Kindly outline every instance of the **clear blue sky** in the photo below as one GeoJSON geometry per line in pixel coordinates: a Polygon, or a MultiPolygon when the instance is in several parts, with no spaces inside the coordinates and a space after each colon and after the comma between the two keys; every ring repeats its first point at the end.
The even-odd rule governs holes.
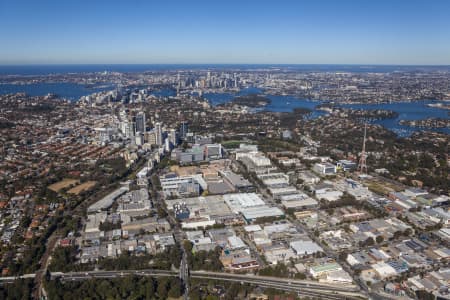
{"type": "Polygon", "coordinates": [[[0,64],[97,63],[260,63],[319,64],[450,64],[450,1],[446,0],[329,0],[285,0],[269,1],[239,0],[190,0],[106,0],[0,0],[0,64]]]}

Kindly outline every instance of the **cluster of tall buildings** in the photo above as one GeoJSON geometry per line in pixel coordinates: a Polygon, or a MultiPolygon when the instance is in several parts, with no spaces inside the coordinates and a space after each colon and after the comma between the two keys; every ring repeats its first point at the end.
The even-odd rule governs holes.
{"type": "Polygon", "coordinates": [[[155,122],[153,128],[147,127],[147,121],[146,114],[141,111],[133,114],[123,109],[119,114],[120,122],[119,129],[125,139],[129,139],[137,145],[140,146],[146,143],[163,147],[166,151],[170,151],[171,149],[179,144],[180,140],[185,140],[189,132],[188,121],[182,121],[178,131],[174,128],[166,129],[161,122],[155,122]]]}
{"type": "Polygon", "coordinates": [[[236,73],[231,74],[227,73],[211,73],[209,70],[206,75],[201,77],[197,78],[191,76],[183,77],[180,76],[180,73],[177,74],[177,79],[178,89],[183,88],[238,88],[240,83],[240,79],[236,73]]]}

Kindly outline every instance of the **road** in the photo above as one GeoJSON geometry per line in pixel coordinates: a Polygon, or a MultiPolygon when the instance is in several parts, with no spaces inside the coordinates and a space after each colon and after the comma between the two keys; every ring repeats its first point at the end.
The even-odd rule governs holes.
{"type": "MultiPolygon", "coordinates": [[[[365,297],[367,297],[368,289],[367,285],[358,278],[358,276],[355,276],[353,271],[345,262],[341,261],[337,253],[333,251],[323,244],[319,238],[317,238],[311,230],[296,219],[289,216],[287,217],[296,227],[299,232],[303,232],[307,233],[310,238],[319,245],[321,246],[325,253],[328,257],[332,258],[340,264],[346,272],[350,274],[354,280],[362,289],[365,294],[365,297]]],[[[274,201],[272,196],[268,193],[266,188],[263,186],[256,180],[250,176],[249,178],[256,187],[260,194],[262,194],[266,201],[271,204],[278,207],[284,211],[282,205],[278,204],[274,201]]],[[[241,162],[236,160],[236,166],[241,174],[246,173],[246,168],[241,162]]],[[[249,246],[253,244],[246,241],[249,246]]],[[[258,252],[256,250],[257,257],[259,258],[258,252]]]]}
{"type": "MultiPolygon", "coordinates": [[[[209,279],[215,279],[223,281],[236,282],[243,284],[246,283],[262,287],[269,287],[281,290],[294,292],[304,296],[319,297],[322,299],[359,299],[368,297],[363,294],[359,293],[359,288],[354,285],[342,285],[322,283],[314,281],[280,278],[264,276],[248,275],[243,275],[228,273],[197,271],[187,272],[189,270],[180,268],[180,272],[175,271],[146,269],[145,270],[100,271],[78,272],[67,272],[69,273],[55,272],[51,273],[51,278],[63,281],[71,281],[88,280],[94,278],[101,278],[105,279],[125,277],[130,275],[159,277],[170,276],[180,276],[182,272],[188,278],[209,279]]],[[[0,282],[7,283],[14,281],[17,277],[0,277],[0,282]]],[[[26,274],[20,278],[34,278],[36,274],[26,274]]]]}
{"type": "Polygon", "coordinates": [[[49,259],[55,248],[56,247],[60,237],[56,230],[50,237],[47,241],[46,250],[43,256],[40,261],[41,268],[37,271],[36,270],[35,282],[36,288],[34,292],[34,296],[38,298],[36,299],[41,299],[41,298],[46,296],[46,293],[43,287],[43,280],[46,273],[50,261],[49,259]]]}
{"type": "Polygon", "coordinates": [[[182,259],[180,265],[180,269],[179,276],[184,286],[184,294],[183,296],[184,300],[188,300],[189,298],[189,272],[187,259],[187,255],[184,249],[183,248],[183,252],[182,259]]]}
{"type": "MultiPolygon", "coordinates": [[[[181,247],[183,253],[179,268],[173,271],[159,270],[133,270],[111,271],[92,271],[86,272],[52,273],[52,279],[58,278],[63,281],[68,281],[85,280],[95,278],[118,278],[131,275],[140,276],[150,276],[154,277],[165,276],[178,276],[182,282],[184,289],[183,299],[189,300],[189,278],[208,279],[206,280],[215,279],[223,281],[246,283],[262,287],[275,288],[280,290],[291,291],[303,296],[316,297],[323,299],[348,299],[365,298],[368,296],[361,294],[357,285],[339,285],[320,283],[313,281],[278,278],[264,276],[248,275],[243,275],[224,273],[193,271],[189,272],[187,257],[183,245],[185,235],[176,219],[168,212],[162,200],[160,193],[155,189],[155,185],[152,184],[154,199],[154,203],[164,209],[168,215],[167,219],[171,224],[174,231],[174,235],[175,239],[181,247]]],[[[264,188],[257,183],[259,182],[253,182],[269,203],[278,206],[264,188]]],[[[9,282],[17,278],[0,278],[0,282],[9,282]]],[[[262,262],[256,249],[252,249],[256,257],[262,262]]],[[[157,174],[158,170],[154,168],[149,176],[157,174]]],[[[40,278],[43,276],[37,273],[36,275],[32,274],[26,275],[40,278]]],[[[43,265],[45,270],[47,265],[47,259],[43,265]]],[[[295,222],[298,227],[302,227],[299,222],[295,222]]],[[[330,257],[334,257],[333,253],[327,253],[330,257]]],[[[308,232],[308,228],[301,228],[305,231],[308,232]]],[[[239,163],[238,168],[244,168],[239,163]]]]}
{"type": "MultiPolygon", "coordinates": [[[[179,272],[162,270],[135,270],[113,271],[99,271],[81,272],[59,273],[51,273],[53,279],[58,278],[63,281],[67,281],[84,280],[94,278],[117,278],[131,275],[160,277],[161,276],[184,276],[185,281],[187,278],[210,279],[252,284],[256,286],[277,288],[277,289],[295,292],[302,295],[315,296],[324,299],[355,299],[359,297],[365,298],[365,295],[360,294],[358,286],[352,285],[336,285],[304,280],[300,280],[250,275],[242,275],[226,273],[197,271],[188,272],[187,268],[183,267],[183,262],[179,272]]],[[[188,286],[185,290],[185,300],[189,291],[188,286]]]]}
{"type": "MultiPolygon", "coordinates": [[[[164,210],[167,215],[167,219],[171,226],[173,230],[174,239],[180,247],[182,252],[182,257],[179,268],[179,273],[178,275],[182,283],[184,292],[183,297],[184,300],[189,300],[189,270],[187,258],[187,254],[184,248],[183,243],[185,239],[185,233],[181,228],[179,223],[176,219],[173,214],[170,213],[164,203],[163,198],[161,194],[155,187],[155,183],[151,182],[151,186],[154,197],[153,202],[159,207],[164,210]]],[[[158,171],[155,167],[148,176],[148,177],[152,178],[153,175],[159,175],[158,171]]]]}

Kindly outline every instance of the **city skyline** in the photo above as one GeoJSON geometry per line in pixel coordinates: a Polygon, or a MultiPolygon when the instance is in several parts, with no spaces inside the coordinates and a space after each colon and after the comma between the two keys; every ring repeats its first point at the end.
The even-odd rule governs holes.
{"type": "Polygon", "coordinates": [[[379,65],[450,65],[450,42],[446,37],[450,22],[446,17],[450,4],[445,1],[436,1],[431,5],[425,1],[379,1],[372,3],[322,1],[313,3],[301,1],[286,1],[282,4],[248,1],[244,4],[234,1],[223,3],[197,1],[195,5],[173,0],[170,4],[138,1],[132,4],[116,1],[90,3],[86,1],[74,3],[19,1],[0,1],[0,35],[3,46],[0,50],[0,65],[35,64],[356,64],[379,65]]]}

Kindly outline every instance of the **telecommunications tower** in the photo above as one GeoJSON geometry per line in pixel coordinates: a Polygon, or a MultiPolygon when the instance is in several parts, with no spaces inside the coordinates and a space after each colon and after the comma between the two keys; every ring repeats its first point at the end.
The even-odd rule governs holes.
{"type": "Polygon", "coordinates": [[[358,166],[358,170],[361,174],[365,174],[367,173],[366,156],[366,148],[365,150],[366,143],[366,139],[367,123],[365,123],[364,128],[364,137],[362,150],[358,166]]]}

